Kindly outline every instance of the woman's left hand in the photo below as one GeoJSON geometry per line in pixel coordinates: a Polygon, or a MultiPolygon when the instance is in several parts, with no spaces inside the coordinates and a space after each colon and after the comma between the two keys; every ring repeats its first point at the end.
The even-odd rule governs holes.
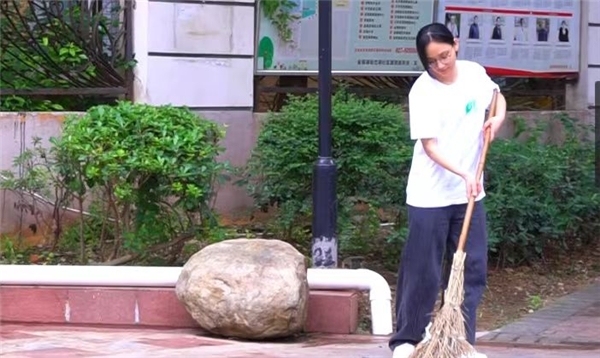
{"type": "Polygon", "coordinates": [[[489,119],[485,122],[483,126],[483,131],[485,132],[489,127],[490,131],[490,141],[493,141],[504,119],[500,116],[494,116],[489,119]]]}

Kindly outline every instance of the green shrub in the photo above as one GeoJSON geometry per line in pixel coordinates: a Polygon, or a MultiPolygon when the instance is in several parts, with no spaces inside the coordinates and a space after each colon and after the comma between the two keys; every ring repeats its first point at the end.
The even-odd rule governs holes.
{"type": "MultiPolygon", "coordinates": [[[[566,138],[560,145],[543,143],[539,136],[546,131],[547,121],[528,131],[528,139],[523,139],[520,131],[514,138],[496,140],[491,147],[486,166],[486,181],[490,258],[500,265],[514,265],[550,258],[549,254],[556,251],[571,252],[598,239],[600,231],[600,194],[594,184],[594,151],[592,142],[579,140],[582,127],[572,119],[562,118],[566,138]]],[[[397,265],[398,254],[407,232],[405,210],[405,188],[414,143],[409,138],[408,127],[399,108],[379,102],[359,99],[340,91],[333,97],[333,154],[338,166],[338,228],[342,255],[375,255],[391,267],[397,265]],[[395,214],[396,228],[390,233],[384,233],[379,224],[382,210],[395,214]],[[377,239],[387,236],[388,241],[382,247],[377,239]],[[368,204],[366,210],[357,210],[364,203],[368,204]]],[[[296,241],[299,234],[304,238],[300,245],[308,246],[310,226],[312,170],[317,154],[317,133],[318,103],[316,95],[302,98],[293,97],[280,113],[268,115],[242,180],[259,206],[266,210],[272,206],[278,207],[276,228],[281,239],[296,241]]]]}
{"type": "Polygon", "coordinates": [[[80,216],[79,225],[67,227],[62,220],[56,219],[54,243],[69,248],[80,246],[82,260],[89,256],[102,261],[114,259],[121,256],[132,257],[157,251],[172,252],[171,260],[175,260],[187,239],[212,236],[216,221],[212,211],[213,185],[221,179],[227,164],[217,161],[224,132],[215,122],[200,117],[189,110],[170,106],[154,106],[119,101],[115,106],[101,105],[90,108],[83,116],[73,115],[66,118],[60,138],[51,138],[51,148],[45,150],[36,139],[34,147],[15,160],[15,164],[23,165],[25,173],[20,178],[8,172],[1,186],[15,191],[32,193],[44,191],[43,195],[52,194],[58,219],[64,217],[64,205],[80,207],[84,201],[89,203],[90,215],[80,216]]]}
{"type": "MultiPolygon", "coordinates": [[[[354,233],[365,229],[356,227],[358,221],[354,209],[358,203],[378,208],[398,210],[405,199],[404,189],[412,148],[408,135],[408,127],[400,107],[379,102],[361,99],[340,90],[332,98],[333,130],[333,155],[337,165],[337,187],[340,239],[342,248],[363,247],[369,242],[352,242],[354,233]]],[[[302,97],[292,97],[279,113],[270,113],[265,121],[241,182],[245,184],[257,205],[265,209],[271,206],[278,206],[280,223],[285,227],[283,235],[290,236],[295,226],[307,223],[310,217],[313,166],[317,158],[318,132],[318,97],[313,95],[302,97]]]]}
{"type": "MultiPolygon", "coordinates": [[[[0,7],[0,27],[2,31],[0,38],[0,74],[0,88],[21,90],[30,89],[34,91],[42,88],[51,89],[65,89],[81,87],[115,87],[125,83],[126,72],[135,66],[135,60],[126,58],[122,41],[114,41],[121,36],[115,33],[123,28],[124,22],[113,20],[124,14],[124,8],[116,4],[104,4],[103,11],[96,11],[101,1],[63,1],[60,5],[45,5],[41,2],[11,1],[3,1],[0,7]],[[110,11],[109,17],[106,10],[110,11]]],[[[0,111],[77,111],[88,108],[95,104],[112,102],[112,98],[107,96],[53,95],[54,96],[6,95],[0,96],[0,111]]]]}
{"type": "Polygon", "coordinates": [[[189,110],[168,106],[155,106],[120,102],[115,106],[97,106],[92,108],[82,117],[71,117],[65,123],[61,138],[54,141],[62,163],[66,163],[64,175],[73,185],[82,188],[82,183],[91,190],[100,189],[104,195],[100,210],[112,216],[115,222],[111,230],[116,242],[122,242],[126,248],[136,251],[141,251],[150,245],[171,240],[179,233],[204,222],[211,213],[210,203],[213,196],[213,185],[224,166],[216,160],[222,149],[219,145],[224,133],[216,123],[198,116],[189,110]]]}
{"type": "MultiPolygon", "coordinates": [[[[519,264],[525,261],[531,262],[543,258],[548,251],[557,249],[563,252],[571,251],[600,238],[600,193],[594,185],[594,151],[593,142],[581,140],[579,134],[587,128],[568,118],[561,118],[565,131],[565,141],[560,144],[543,143],[539,136],[545,131],[547,124],[541,123],[531,131],[529,138],[523,141],[512,138],[508,140],[495,140],[490,148],[489,158],[486,165],[487,193],[486,204],[489,216],[490,249],[493,257],[499,260],[501,264],[519,264]]],[[[517,137],[521,136],[522,130],[516,133],[517,137]]]]}

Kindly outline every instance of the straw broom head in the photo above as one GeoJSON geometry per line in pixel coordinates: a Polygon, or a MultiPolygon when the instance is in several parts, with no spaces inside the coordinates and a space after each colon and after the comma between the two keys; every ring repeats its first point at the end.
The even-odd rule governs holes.
{"type": "Polygon", "coordinates": [[[444,294],[445,299],[443,307],[440,309],[432,323],[430,331],[431,337],[419,343],[410,358],[463,358],[475,353],[475,349],[470,345],[466,339],[466,332],[463,313],[461,308],[464,295],[464,264],[466,257],[466,253],[459,250],[454,255],[452,267],[447,290],[444,294]]]}

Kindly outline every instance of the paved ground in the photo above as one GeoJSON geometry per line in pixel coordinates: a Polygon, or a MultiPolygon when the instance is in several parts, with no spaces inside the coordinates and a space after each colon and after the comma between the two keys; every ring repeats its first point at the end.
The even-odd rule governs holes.
{"type": "Polygon", "coordinates": [[[595,284],[565,297],[554,304],[533,313],[520,320],[506,326],[494,332],[489,333],[480,339],[481,344],[515,344],[522,345],[541,344],[566,347],[570,346],[591,347],[600,348],[600,279],[595,284]]]}
{"type": "MultiPolygon", "coordinates": [[[[219,357],[235,358],[258,357],[268,358],[307,357],[324,357],[329,355],[348,358],[391,358],[386,337],[358,336],[314,336],[274,343],[254,343],[212,338],[193,330],[156,330],[108,329],[66,326],[32,326],[4,324],[0,329],[0,356],[8,358],[133,357],[147,358],[160,357],[200,357],[204,358],[219,357]]],[[[600,282],[587,289],[568,296],[556,304],[533,314],[496,332],[491,332],[480,338],[479,350],[487,354],[489,358],[559,358],[570,357],[585,358],[600,357],[600,282]]]]}

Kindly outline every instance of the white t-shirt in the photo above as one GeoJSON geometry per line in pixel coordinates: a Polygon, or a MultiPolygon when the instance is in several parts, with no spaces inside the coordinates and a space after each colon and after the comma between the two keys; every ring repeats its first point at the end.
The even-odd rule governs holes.
{"type": "MultiPolygon", "coordinates": [[[[494,89],[500,89],[487,74],[482,66],[474,62],[463,60],[456,60],[457,78],[453,84],[447,85],[435,80],[425,71],[412,86],[409,96],[410,138],[416,140],[412,162],[406,190],[407,196],[407,204],[416,207],[443,207],[451,205],[467,203],[466,186],[462,178],[434,162],[426,153],[419,138],[436,138],[441,155],[462,170],[466,170],[475,177],[483,145],[483,127],[486,110],[491,103],[494,89]]],[[[483,190],[475,200],[480,200],[486,195],[483,190]]],[[[483,177],[481,182],[483,187],[483,177]]]]}

